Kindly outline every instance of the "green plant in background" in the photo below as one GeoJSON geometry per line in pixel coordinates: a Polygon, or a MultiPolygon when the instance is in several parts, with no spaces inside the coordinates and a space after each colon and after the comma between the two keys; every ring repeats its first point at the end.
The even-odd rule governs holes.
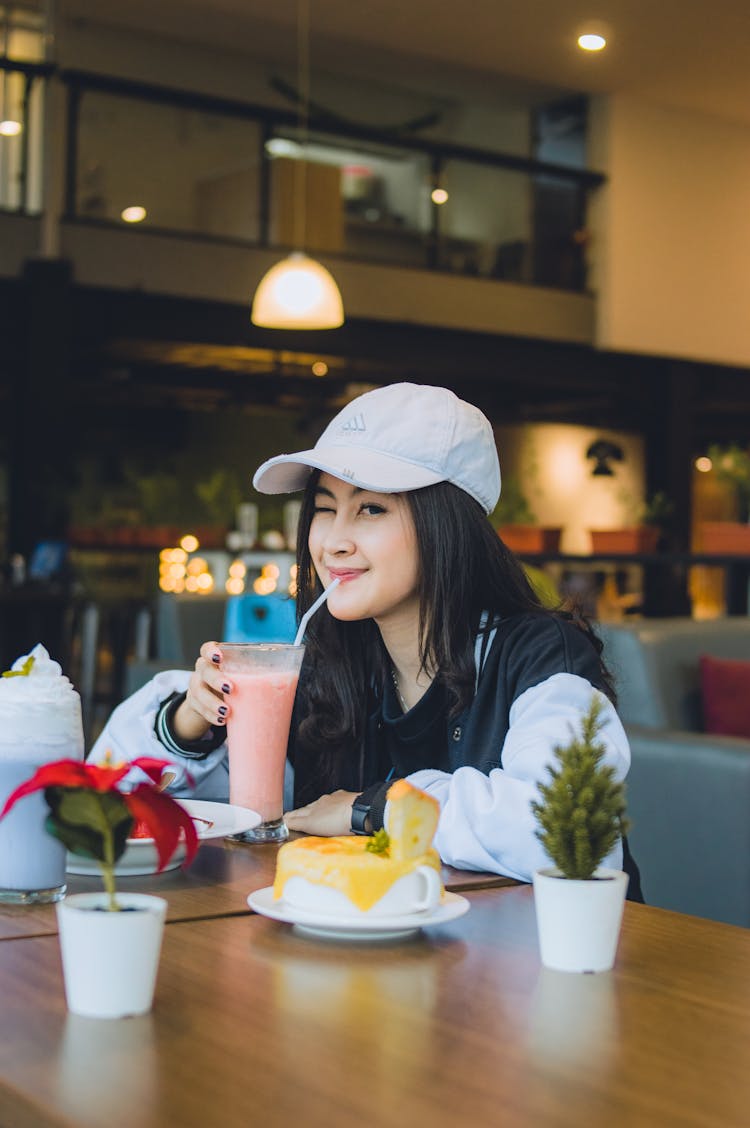
{"type": "Polygon", "coordinates": [[[161,470],[150,473],[143,472],[134,466],[126,466],[125,475],[134,495],[141,522],[144,526],[153,526],[182,523],[189,521],[191,507],[182,481],[179,475],[171,470],[161,470]]]}
{"type": "Polygon", "coordinates": [[[70,523],[81,526],[94,526],[102,530],[137,526],[139,519],[139,501],[135,484],[126,476],[116,481],[108,480],[106,469],[96,459],[84,457],[77,462],[75,473],[75,482],[66,500],[67,515],[70,523]]]}
{"type": "Polygon", "coordinates": [[[737,499],[740,521],[747,522],[750,518],[750,449],[740,446],[737,442],[725,445],[713,444],[708,448],[708,456],[711,460],[718,480],[731,486],[737,499]]]}
{"type": "Polygon", "coordinates": [[[669,522],[674,512],[674,504],[664,491],[656,491],[643,505],[640,512],[640,521],[644,524],[664,528],[669,522]]]}
{"type": "Polygon", "coordinates": [[[490,518],[493,524],[497,526],[519,524],[536,524],[536,517],[527,499],[522,490],[519,480],[512,476],[505,476],[502,482],[501,497],[490,518]]]}
{"type": "Polygon", "coordinates": [[[570,743],[554,748],[556,765],[548,768],[550,783],[538,785],[542,801],[532,801],[531,808],[540,828],[535,832],[546,852],[566,879],[590,880],[596,869],[628,828],[624,784],[615,780],[613,767],[602,764],[605,746],[597,739],[602,727],[602,700],[594,694],[589,710],[582,720],[580,737],[572,731],[570,743]]]}
{"type": "Polygon", "coordinates": [[[194,490],[207,520],[213,523],[230,527],[234,525],[236,510],[245,497],[236,471],[225,468],[218,468],[207,478],[197,482],[194,490]]]}
{"type": "Polygon", "coordinates": [[[617,499],[625,513],[625,521],[635,525],[648,525],[663,528],[667,526],[674,511],[674,505],[665,491],[657,491],[644,501],[636,500],[629,489],[621,488],[617,494],[617,499]]]}

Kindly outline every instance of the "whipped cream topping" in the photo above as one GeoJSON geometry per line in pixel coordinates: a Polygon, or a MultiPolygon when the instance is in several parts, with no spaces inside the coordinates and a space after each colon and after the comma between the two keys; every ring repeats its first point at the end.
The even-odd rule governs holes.
{"type": "Polygon", "coordinates": [[[30,656],[34,659],[28,674],[0,678],[0,760],[27,760],[31,763],[41,763],[64,757],[83,759],[83,740],[80,697],[67,677],[63,675],[61,665],[52,659],[43,645],[37,644],[28,655],[21,656],[13,664],[12,671],[22,671],[30,656]]]}

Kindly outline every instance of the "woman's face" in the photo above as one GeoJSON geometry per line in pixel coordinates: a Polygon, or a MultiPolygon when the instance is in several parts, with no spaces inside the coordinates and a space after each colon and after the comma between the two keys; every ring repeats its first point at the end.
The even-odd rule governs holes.
{"type": "Polygon", "coordinates": [[[308,540],[311,557],[319,578],[325,588],[337,576],[343,581],[328,597],[328,609],[338,620],[349,621],[373,618],[381,628],[391,623],[413,620],[414,626],[418,622],[419,602],[418,593],[419,559],[414,526],[409,506],[403,496],[363,490],[323,472],[320,477],[315,496],[315,508],[308,540]]]}

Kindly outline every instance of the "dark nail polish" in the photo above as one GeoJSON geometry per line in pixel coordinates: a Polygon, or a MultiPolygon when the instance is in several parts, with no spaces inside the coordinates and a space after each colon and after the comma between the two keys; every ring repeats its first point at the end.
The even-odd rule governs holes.
{"type": "Polygon", "coordinates": [[[223,693],[230,693],[231,691],[231,687],[228,683],[224,683],[221,688],[223,693]]]}
{"type": "Polygon", "coordinates": [[[224,716],[220,715],[218,715],[215,723],[218,725],[224,725],[226,724],[226,720],[224,716]]]}
{"type": "Polygon", "coordinates": [[[221,660],[221,654],[217,652],[211,655],[211,660],[213,663],[218,665],[221,660]]]}
{"type": "Polygon", "coordinates": [[[227,714],[228,710],[226,706],[219,706],[218,711],[219,715],[223,717],[227,714]]]}

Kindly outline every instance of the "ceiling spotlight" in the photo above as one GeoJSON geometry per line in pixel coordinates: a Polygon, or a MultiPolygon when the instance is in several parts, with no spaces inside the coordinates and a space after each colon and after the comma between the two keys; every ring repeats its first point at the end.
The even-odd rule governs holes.
{"type": "Polygon", "coordinates": [[[121,219],[127,223],[138,223],[143,221],[147,217],[147,212],[145,208],[138,205],[125,207],[121,213],[121,219]]]}
{"type": "Polygon", "coordinates": [[[588,33],[579,36],[577,42],[579,47],[583,50],[591,52],[596,52],[602,50],[606,45],[606,40],[604,36],[598,34],[588,33]]]}

